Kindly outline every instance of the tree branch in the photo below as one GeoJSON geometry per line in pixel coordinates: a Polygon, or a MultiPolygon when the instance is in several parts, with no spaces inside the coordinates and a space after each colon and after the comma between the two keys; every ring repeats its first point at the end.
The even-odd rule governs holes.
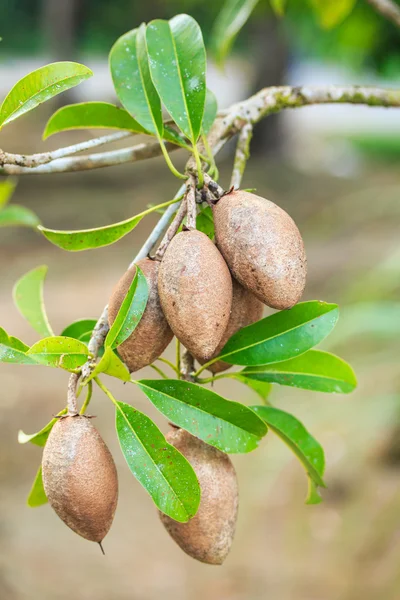
{"type": "Polygon", "coordinates": [[[251,123],[247,123],[240,131],[236,150],[230,186],[236,189],[240,187],[242,179],[250,153],[250,144],[253,134],[253,127],[251,123]]]}
{"type": "Polygon", "coordinates": [[[74,154],[120,140],[133,135],[132,132],[124,131],[92,139],[52,151],[48,152],[29,155],[13,154],[0,150],[0,166],[7,165],[14,165],[24,167],[33,168],[74,154]]]}
{"type": "MultiPolygon", "coordinates": [[[[346,103],[371,106],[390,107],[400,107],[400,91],[396,90],[355,86],[318,86],[314,87],[304,86],[298,87],[283,86],[265,88],[245,101],[234,105],[226,111],[220,113],[208,137],[208,141],[214,155],[218,153],[226,141],[238,133],[249,123],[253,125],[271,114],[289,108],[297,108],[308,105],[346,103]]],[[[30,168],[22,166],[5,164],[0,170],[0,174],[11,175],[17,175],[41,173],[55,173],[86,170],[105,167],[152,158],[161,154],[160,145],[156,142],[147,142],[128,148],[80,157],[71,157],[59,158],[49,163],[30,168]]],[[[166,146],[169,151],[180,149],[175,145],[167,142],[166,146]]]]}
{"type": "Polygon", "coordinates": [[[400,28],[400,6],[391,0],[366,0],[376,11],[382,15],[388,20],[395,24],[396,26],[400,28]]]}
{"type": "MultiPolygon", "coordinates": [[[[50,162],[32,168],[23,166],[4,164],[0,169],[0,174],[7,175],[44,174],[71,172],[96,169],[153,158],[161,155],[162,151],[159,142],[148,142],[139,144],[135,146],[107,152],[93,154],[81,157],[68,157],[56,159],[50,162]]],[[[171,152],[181,147],[171,143],[165,143],[166,150],[171,152]]]]}

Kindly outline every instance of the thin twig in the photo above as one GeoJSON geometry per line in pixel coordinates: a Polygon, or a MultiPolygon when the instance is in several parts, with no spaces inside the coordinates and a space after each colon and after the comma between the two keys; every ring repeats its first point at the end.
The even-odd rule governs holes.
{"type": "Polygon", "coordinates": [[[240,131],[236,148],[234,163],[230,185],[231,188],[239,189],[246,166],[248,160],[250,156],[250,145],[253,133],[253,126],[251,123],[247,123],[240,131]]]}
{"type": "Polygon", "coordinates": [[[388,20],[395,24],[396,26],[400,28],[400,6],[391,0],[366,0],[376,11],[382,15],[388,20]]]}
{"type": "Polygon", "coordinates": [[[133,135],[132,132],[124,131],[91,139],[52,151],[27,155],[16,154],[0,151],[0,165],[16,165],[29,168],[33,168],[74,154],[120,140],[133,135]]]}
{"type": "Polygon", "coordinates": [[[182,223],[187,211],[187,200],[186,195],[182,201],[178,211],[175,216],[172,222],[168,228],[156,252],[155,257],[157,260],[161,260],[164,255],[167,248],[169,244],[172,239],[176,234],[179,228],[182,223]]]}

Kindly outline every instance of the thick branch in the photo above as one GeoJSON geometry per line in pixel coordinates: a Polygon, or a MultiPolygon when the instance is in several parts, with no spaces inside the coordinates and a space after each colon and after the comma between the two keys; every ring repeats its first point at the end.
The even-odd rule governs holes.
{"type": "MultiPolygon", "coordinates": [[[[400,107],[400,91],[396,90],[355,86],[322,86],[312,87],[306,86],[298,87],[283,86],[266,88],[260,91],[255,95],[223,112],[216,121],[209,135],[209,143],[215,156],[227,141],[249,123],[253,125],[272,113],[287,109],[317,104],[344,103],[385,107],[400,107]]],[[[34,168],[27,168],[16,165],[4,165],[0,170],[0,174],[55,173],[86,170],[110,166],[152,158],[161,154],[161,149],[158,143],[151,142],[140,144],[134,147],[80,157],[73,157],[61,158],[34,168]]],[[[170,152],[180,147],[170,143],[165,145],[170,152]]]]}
{"type": "Polygon", "coordinates": [[[396,26],[400,28],[400,6],[391,0],[367,0],[368,3],[379,13],[384,16],[388,20],[393,22],[396,26]]]}
{"type": "Polygon", "coordinates": [[[172,239],[176,234],[179,228],[183,221],[187,211],[187,199],[185,196],[182,201],[178,211],[174,219],[168,228],[157,250],[155,257],[156,259],[161,260],[169,244],[172,239]]]}
{"type": "Polygon", "coordinates": [[[247,123],[241,130],[239,134],[238,143],[237,142],[235,157],[230,186],[236,189],[240,187],[242,179],[250,153],[250,145],[253,133],[253,127],[251,123],[247,123]]]}

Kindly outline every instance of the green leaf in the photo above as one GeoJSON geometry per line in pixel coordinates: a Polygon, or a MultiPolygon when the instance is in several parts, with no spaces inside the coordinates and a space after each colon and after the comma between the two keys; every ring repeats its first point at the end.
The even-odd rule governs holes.
{"type": "Polygon", "coordinates": [[[202,127],[204,133],[207,134],[210,130],[214,122],[217,115],[218,110],[218,106],[216,97],[212,91],[207,87],[204,113],[202,127]]]}
{"type": "MultiPolygon", "coordinates": [[[[21,429],[18,433],[18,441],[21,445],[29,442],[40,447],[44,447],[51,431],[54,425],[58,419],[54,418],[50,422],[45,425],[40,431],[33,434],[25,434],[21,429]]],[[[67,413],[67,408],[65,408],[59,412],[57,416],[61,416],[67,413]]]]}
{"type": "MultiPolygon", "coordinates": [[[[143,127],[134,119],[130,115],[126,110],[117,106],[103,102],[86,102],[66,106],[61,108],[52,115],[47,124],[42,139],[46,139],[52,135],[68,130],[85,129],[115,129],[131,131],[135,133],[154,135],[143,127]]],[[[174,143],[183,147],[187,147],[187,142],[172,128],[164,126],[163,138],[167,141],[174,143]]]]}
{"type": "Polygon", "coordinates": [[[177,380],[141,380],[135,382],[142,390],[161,413],[173,422],[209,444],[227,453],[245,453],[254,450],[258,445],[262,437],[267,433],[267,429],[262,421],[258,417],[254,418],[254,413],[244,405],[223,398],[214,392],[196,384],[177,380]]]}
{"type": "Polygon", "coordinates": [[[349,393],[353,391],[357,384],[355,375],[350,365],[338,357],[330,353],[317,350],[310,350],[301,356],[271,365],[251,367],[244,369],[240,374],[259,382],[269,382],[316,391],[331,393],[349,393]]]}
{"type": "Polygon", "coordinates": [[[251,366],[268,364],[282,361],[302,354],[323,340],[332,330],[338,319],[338,305],[315,301],[310,301],[297,304],[291,309],[278,312],[240,330],[230,338],[215,361],[221,359],[231,364],[251,366]]]}
{"type": "Polygon", "coordinates": [[[284,11],[286,2],[286,0],[270,0],[271,4],[271,6],[277,16],[281,17],[284,15],[284,11]]]}
{"type": "Polygon", "coordinates": [[[31,347],[27,354],[37,362],[44,365],[52,367],[59,367],[69,371],[74,370],[80,367],[87,361],[88,355],[88,347],[82,342],[69,337],[55,336],[42,339],[31,347]]]}
{"type": "Polygon", "coordinates": [[[21,364],[28,364],[30,365],[37,364],[37,361],[32,357],[27,356],[25,352],[14,348],[0,342],[0,362],[12,363],[21,364]]]}
{"type": "Polygon", "coordinates": [[[54,335],[46,314],[43,296],[43,285],[48,270],[48,266],[42,265],[30,271],[17,281],[14,287],[13,292],[14,302],[20,313],[41,336],[45,337],[54,335]]]}
{"type": "Polygon", "coordinates": [[[8,178],[0,182],[0,211],[8,203],[14,192],[16,187],[16,179],[8,178]]]}
{"type": "Polygon", "coordinates": [[[80,340],[86,343],[89,341],[92,332],[97,322],[95,319],[82,319],[73,323],[68,326],[62,331],[61,336],[69,337],[80,340]]]}
{"type": "Polygon", "coordinates": [[[47,139],[50,136],[63,131],[79,129],[106,128],[125,130],[140,133],[146,133],[146,130],[138,122],[133,119],[127,111],[112,104],[104,102],[84,102],[65,106],[61,108],[52,115],[46,125],[43,135],[43,139],[47,139]]]}
{"type": "Polygon", "coordinates": [[[249,18],[259,0],[226,0],[224,5],[215,22],[212,33],[212,44],[217,62],[222,65],[230,51],[234,41],[237,35],[249,18]]]}
{"type": "Polygon", "coordinates": [[[105,347],[117,347],[123,343],[132,333],[140,321],[146,307],[149,291],[147,281],[143,273],[137,265],[135,274],[128,291],[121,305],[113,324],[108,333],[105,342],[105,347]]]}
{"type": "Polygon", "coordinates": [[[27,499],[27,503],[29,507],[34,508],[46,504],[48,500],[44,489],[42,475],[42,467],[40,466],[38,470],[34,481],[32,487],[30,491],[27,499]]]}
{"type": "Polygon", "coordinates": [[[8,335],[4,329],[0,327],[0,343],[25,353],[30,347],[17,338],[8,335]]]}
{"type": "Polygon", "coordinates": [[[34,71],[23,78],[14,86],[5,99],[0,109],[0,128],[6,124],[35,108],[42,103],[59,94],[79,84],[93,75],[92,71],[83,65],[72,62],[56,62],[40,68],[34,71]]]}
{"type": "Polygon", "coordinates": [[[261,417],[272,431],[281,438],[284,442],[295,454],[303,466],[312,483],[309,489],[309,494],[305,503],[316,503],[318,494],[316,493],[315,486],[326,487],[322,478],[325,466],[325,461],[324,452],[321,446],[309,433],[302,424],[302,423],[290,414],[276,408],[265,406],[252,406],[253,410],[261,417]]]}
{"type": "Polygon", "coordinates": [[[23,206],[16,204],[12,204],[0,210],[0,227],[11,226],[20,226],[31,227],[35,228],[41,223],[40,220],[34,212],[27,208],[23,206]]]}
{"type": "Polygon", "coordinates": [[[196,229],[204,233],[212,240],[214,237],[214,225],[213,216],[211,208],[207,206],[199,212],[196,218],[196,229]]]}
{"type": "Polygon", "coordinates": [[[200,488],[195,474],[190,464],[183,455],[167,442],[163,435],[151,419],[128,404],[117,402],[116,409],[116,428],[121,448],[130,469],[133,474],[150,495],[159,510],[179,522],[186,522],[196,514],[200,500],[200,488]]]}
{"type": "Polygon", "coordinates": [[[54,230],[39,226],[38,229],[51,243],[65,250],[74,252],[103,247],[114,243],[126,235],[136,227],[143,217],[149,214],[176,202],[176,199],[150,208],[126,220],[107,226],[91,229],[70,231],[54,230]]]}
{"type": "Polygon", "coordinates": [[[179,128],[190,141],[195,145],[200,134],[204,112],[206,95],[206,55],[201,30],[196,21],[188,15],[180,14],[168,21],[160,20],[151,21],[148,25],[146,31],[147,47],[151,77],[164,105],[179,128]]]}
{"type": "Polygon", "coordinates": [[[145,45],[144,23],[141,28],[130,31],[118,39],[111,50],[109,59],[112,78],[117,95],[122,104],[126,109],[146,130],[159,137],[163,136],[163,126],[161,102],[150,76],[148,61],[145,45]]]}
{"type": "Polygon", "coordinates": [[[334,27],[343,21],[352,11],[356,3],[356,0],[309,0],[311,5],[314,9],[320,24],[323,28],[329,29],[334,27]]]}
{"type": "Polygon", "coordinates": [[[235,379],[241,382],[249,387],[256,392],[263,402],[266,402],[269,395],[271,393],[272,387],[271,383],[266,382],[251,378],[244,375],[244,371],[233,374],[235,379]]]}
{"type": "Polygon", "coordinates": [[[127,368],[121,360],[110,347],[106,347],[103,355],[101,359],[97,364],[95,368],[90,375],[84,382],[87,383],[99,374],[104,373],[110,376],[118,378],[125,382],[130,381],[130,373],[127,368]]]}

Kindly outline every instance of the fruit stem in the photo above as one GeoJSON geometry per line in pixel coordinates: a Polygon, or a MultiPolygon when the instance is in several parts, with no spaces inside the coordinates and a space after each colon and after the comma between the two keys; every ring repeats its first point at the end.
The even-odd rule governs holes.
{"type": "Polygon", "coordinates": [[[76,396],[77,385],[80,377],[80,373],[71,373],[68,384],[67,402],[68,414],[70,416],[74,416],[78,414],[77,405],[77,394],[76,396]]]}
{"type": "Polygon", "coordinates": [[[211,365],[218,361],[220,358],[219,356],[212,359],[206,363],[204,364],[193,374],[194,378],[196,378],[206,369],[211,365]]]}
{"type": "Polygon", "coordinates": [[[155,257],[157,259],[162,259],[169,244],[172,239],[176,234],[186,214],[187,210],[187,202],[185,197],[184,197],[178,210],[173,220],[167,230],[156,252],[155,257]]]}
{"type": "MultiPolygon", "coordinates": [[[[163,141],[161,140],[160,139],[160,144],[164,158],[169,168],[173,175],[180,179],[186,179],[187,177],[185,174],[181,173],[176,169],[171,160],[163,141]]],[[[196,161],[197,163],[197,158],[196,161]]]]}
{"type": "Polygon", "coordinates": [[[187,207],[187,228],[191,230],[196,230],[196,224],[197,208],[195,196],[196,192],[196,185],[195,176],[191,174],[191,180],[190,184],[188,188],[186,199],[187,207]]]}
{"type": "MultiPolygon", "coordinates": [[[[162,362],[169,366],[179,377],[179,369],[170,361],[169,360],[162,357],[159,357],[157,360],[162,362]]],[[[178,341],[177,339],[177,343],[179,343],[178,341]]]]}

